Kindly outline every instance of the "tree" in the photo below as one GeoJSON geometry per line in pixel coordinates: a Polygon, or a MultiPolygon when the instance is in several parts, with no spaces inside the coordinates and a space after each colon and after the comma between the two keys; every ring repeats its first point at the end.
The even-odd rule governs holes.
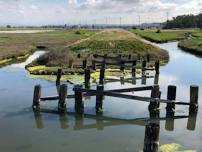
{"type": "Polygon", "coordinates": [[[5,27],[10,28],[11,28],[11,25],[8,25],[5,27]]]}

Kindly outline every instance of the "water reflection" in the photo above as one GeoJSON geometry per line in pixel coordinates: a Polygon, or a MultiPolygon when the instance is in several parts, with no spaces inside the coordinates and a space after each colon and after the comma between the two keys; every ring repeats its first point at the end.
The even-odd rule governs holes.
{"type": "Polygon", "coordinates": [[[59,118],[58,120],[60,125],[61,129],[69,129],[74,128],[72,129],[76,131],[83,130],[96,129],[101,131],[105,129],[105,127],[117,126],[124,125],[133,125],[144,126],[145,128],[144,141],[143,152],[158,152],[160,140],[159,141],[160,131],[160,121],[166,121],[165,126],[166,129],[170,131],[174,131],[174,120],[179,119],[183,119],[188,118],[187,125],[187,129],[190,130],[195,130],[196,123],[197,113],[191,113],[190,112],[188,116],[174,116],[174,111],[172,114],[170,113],[165,116],[167,117],[154,117],[153,114],[150,114],[151,117],[147,118],[138,118],[130,120],[121,119],[117,118],[113,118],[105,116],[103,116],[103,114],[92,115],[88,114],[78,114],[71,112],[59,113],[58,111],[43,109],[41,109],[41,113],[39,112],[34,112],[35,121],[37,129],[41,129],[45,127],[43,123],[43,120],[42,115],[45,114],[57,114],[59,118]],[[68,117],[71,118],[73,117],[75,121],[73,127],[69,124],[68,119],[68,117]],[[93,120],[94,123],[89,123],[89,119],[93,120]]]}

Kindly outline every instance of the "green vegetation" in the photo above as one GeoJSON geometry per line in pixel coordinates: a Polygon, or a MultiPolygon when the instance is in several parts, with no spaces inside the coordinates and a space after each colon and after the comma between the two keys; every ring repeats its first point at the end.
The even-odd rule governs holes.
{"type": "Polygon", "coordinates": [[[202,55],[202,31],[198,30],[199,31],[195,31],[192,33],[192,37],[189,39],[184,40],[180,42],[178,46],[184,50],[197,55],[202,55]]]}
{"type": "MultiPolygon", "coordinates": [[[[55,51],[51,51],[48,53],[42,56],[34,62],[28,66],[30,67],[35,66],[44,65],[48,67],[55,67],[59,66],[65,69],[67,69],[71,71],[72,68],[78,70],[79,65],[82,65],[83,60],[87,58],[88,64],[91,64],[92,55],[95,54],[106,54],[110,56],[116,56],[120,54],[128,56],[128,55],[132,53],[133,57],[136,57],[138,53],[139,55],[144,56],[149,53],[151,57],[151,59],[158,59],[163,60],[167,62],[169,57],[167,52],[161,49],[150,44],[146,43],[143,41],[138,37],[132,33],[124,30],[103,30],[92,36],[82,40],[76,43],[74,43],[68,47],[63,47],[65,48],[55,51]],[[78,54],[80,54],[80,57],[78,57],[78,54]]],[[[74,33],[78,33],[77,31],[74,33]]],[[[81,33],[85,33],[87,32],[83,32],[81,33]]]]}
{"type": "Polygon", "coordinates": [[[160,43],[171,41],[178,40],[182,40],[186,38],[187,38],[187,36],[194,30],[189,29],[185,30],[165,30],[149,29],[142,30],[136,29],[138,30],[130,30],[133,32],[150,41],[160,43]]]}
{"type": "Polygon", "coordinates": [[[8,62],[12,62],[17,60],[19,56],[24,56],[28,54],[30,54],[38,48],[36,47],[43,47],[51,51],[56,52],[59,50],[61,50],[69,45],[87,37],[91,36],[97,32],[98,31],[89,30],[85,32],[87,33],[81,34],[75,34],[75,30],[58,30],[56,31],[39,33],[23,34],[6,34],[1,33],[0,36],[0,64],[7,64],[8,62]]]}

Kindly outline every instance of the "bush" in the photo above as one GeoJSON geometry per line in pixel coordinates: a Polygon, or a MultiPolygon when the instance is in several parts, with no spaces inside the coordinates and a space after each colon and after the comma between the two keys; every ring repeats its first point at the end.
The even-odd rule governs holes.
{"type": "Polygon", "coordinates": [[[83,29],[80,29],[76,31],[75,34],[81,35],[86,33],[87,32],[83,29]]]}
{"type": "Polygon", "coordinates": [[[161,33],[161,30],[159,29],[155,32],[157,33],[161,33]]]}
{"type": "Polygon", "coordinates": [[[11,28],[11,25],[8,25],[5,27],[10,28],[11,28]]]}

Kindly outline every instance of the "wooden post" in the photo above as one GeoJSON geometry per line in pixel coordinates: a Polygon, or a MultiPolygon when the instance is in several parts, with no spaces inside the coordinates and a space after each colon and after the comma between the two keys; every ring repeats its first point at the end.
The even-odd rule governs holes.
{"type": "Polygon", "coordinates": [[[159,68],[160,64],[159,61],[156,61],[155,64],[155,68],[156,74],[159,74],[159,68]]]}
{"type": "Polygon", "coordinates": [[[94,60],[92,60],[92,69],[95,70],[96,70],[96,65],[94,60]]]}
{"type": "Polygon", "coordinates": [[[124,79],[125,81],[124,76],[121,76],[120,79],[121,86],[122,85],[126,84],[125,83],[124,79]]]}
{"type": "Polygon", "coordinates": [[[146,69],[146,60],[143,60],[142,63],[142,71],[145,71],[146,69]]]}
{"type": "Polygon", "coordinates": [[[84,78],[85,82],[84,82],[85,84],[85,88],[89,88],[90,84],[90,69],[88,68],[86,68],[84,72],[86,74],[84,76],[86,77],[84,78]]]}
{"type": "Polygon", "coordinates": [[[106,69],[102,68],[101,67],[100,72],[99,84],[103,84],[104,83],[105,71],[105,70],[106,69]]]}
{"type": "Polygon", "coordinates": [[[120,66],[120,71],[124,72],[125,66],[125,65],[124,61],[121,61],[120,66]]]}
{"type": "Polygon", "coordinates": [[[96,96],[96,112],[102,112],[103,106],[103,96],[104,86],[102,85],[98,85],[97,88],[97,92],[98,94],[96,96]]]}
{"type": "Polygon", "coordinates": [[[136,75],[136,66],[132,66],[132,77],[135,77],[136,75]]]}
{"type": "Polygon", "coordinates": [[[139,54],[138,53],[137,58],[140,62],[141,58],[141,55],[139,54]]]}
{"type": "Polygon", "coordinates": [[[67,91],[67,86],[68,85],[64,84],[60,86],[59,92],[59,96],[58,109],[60,112],[64,112],[66,109],[66,105],[67,91]]]}
{"type": "Polygon", "coordinates": [[[131,65],[136,67],[137,63],[137,61],[135,60],[131,63],[133,64],[131,65]]]}
{"type": "MultiPolygon", "coordinates": [[[[160,91],[159,90],[159,85],[154,85],[152,90],[151,93],[151,98],[155,98],[153,99],[159,98],[160,91]]],[[[149,106],[149,110],[150,112],[153,111],[157,110],[159,108],[159,104],[156,102],[150,102],[149,106]]]]}
{"type": "Polygon", "coordinates": [[[146,85],[147,81],[147,77],[143,71],[142,77],[141,81],[142,79],[141,83],[142,85],[146,85]]]}
{"type": "Polygon", "coordinates": [[[150,62],[150,54],[148,54],[146,55],[147,61],[148,62],[150,62]]]}
{"type": "Polygon", "coordinates": [[[130,53],[128,56],[128,60],[131,60],[131,56],[132,57],[130,53]]]}
{"type": "Polygon", "coordinates": [[[86,69],[87,65],[87,60],[83,60],[83,67],[81,68],[86,69]]]}
{"type": "Polygon", "coordinates": [[[74,89],[75,95],[75,111],[78,113],[82,114],[84,110],[83,94],[82,91],[82,85],[76,85],[74,89]]]}
{"type": "Polygon", "coordinates": [[[136,85],[136,76],[135,74],[132,78],[132,84],[135,85],[136,85]]]}
{"type": "Polygon", "coordinates": [[[143,152],[158,152],[159,146],[159,139],[160,127],[159,125],[154,123],[149,123],[151,124],[146,125],[145,129],[145,133],[144,144],[143,152]]]}
{"type": "Polygon", "coordinates": [[[174,101],[176,100],[176,88],[177,90],[176,86],[170,86],[172,85],[168,86],[167,99],[171,101],[173,101],[169,103],[168,101],[167,106],[166,108],[168,113],[169,112],[174,112],[175,110],[175,105],[174,101]]]}
{"type": "Polygon", "coordinates": [[[190,130],[195,130],[196,126],[197,116],[197,112],[189,112],[188,120],[187,125],[187,129],[190,130]]]}
{"type": "Polygon", "coordinates": [[[79,53],[77,56],[77,58],[81,58],[81,54],[79,53]]]}
{"type": "Polygon", "coordinates": [[[174,129],[174,117],[175,113],[173,112],[166,111],[166,118],[165,125],[165,129],[169,131],[173,131],[174,129]]]}
{"type": "Polygon", "coordinates": [[[190,86],[190,109],[189,107],[190,112],[197,112],[198,110],[198,101],[199,87],[194,85],[190,86]]]}
{"type": "Polygon", "coordinates": [[[62,69],[58,69],[57,73],[56,84],[56,85],[60,85],[60,81],[62,76],[62,69]]]}
{"type": "Polygon", "coordinates": [[[73,59],[70,59],[69,62],[69,68],[73,68],[73,59]]]}
{"type": "Polygon", "coordinates": [[[41,91],[41,86],[40,85],[36,85],[34,89],[33,101],[33,105],[32,106],[33,110],[37,110],[40,109],[40,105],[41,91]]]}
{"type": "Polygon", "coordinates": [[[159,74],[155,74],[154,83],[156,85],[158,85],[159,81],[159,74]]]}

